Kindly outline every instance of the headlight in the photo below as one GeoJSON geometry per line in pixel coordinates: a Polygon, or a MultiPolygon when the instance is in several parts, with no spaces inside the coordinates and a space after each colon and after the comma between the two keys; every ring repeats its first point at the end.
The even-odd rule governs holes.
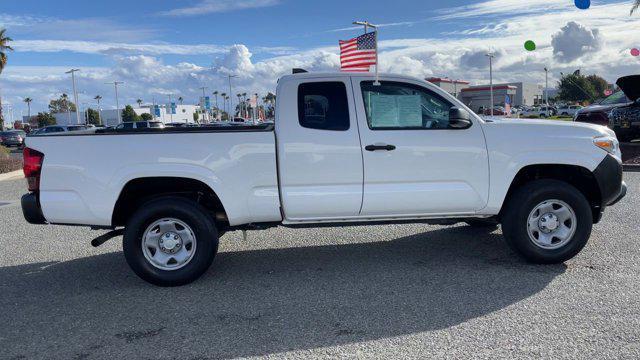
{"type": "Polygon", "coordinates": [[[619,145],[618,141],[614,138],[608,137],[598,137],[593,139],[593,141],[594,145],[606,151],[611,154],[616,154],[618,150],[619,145]]]}

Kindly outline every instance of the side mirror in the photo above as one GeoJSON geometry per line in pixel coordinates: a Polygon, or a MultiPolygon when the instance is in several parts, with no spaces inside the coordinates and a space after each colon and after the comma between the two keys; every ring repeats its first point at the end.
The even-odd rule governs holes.
{"type": "Polygon", "coordinates": [[[449,129],[466,129],[471,127],[472,123],[469,112],[464,109],[454,107],[449,110],[449,129]]]}

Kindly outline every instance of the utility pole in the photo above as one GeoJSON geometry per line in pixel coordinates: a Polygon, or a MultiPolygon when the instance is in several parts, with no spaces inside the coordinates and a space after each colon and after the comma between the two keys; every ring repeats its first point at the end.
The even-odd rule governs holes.
{"type": "Polygon", "coordinates": [[[122,121],[121,120],[121,115],[119,105],[118,89],[118,85],[124,84],[124,82],[114,81],[115,82],[105,83],[108,84],[113,84],[115,89],[116,105],[117,117],[118,123],[119,125],[122,121]]]}
{"type": "Polygon", "coordinates": [[[550,116],[549,111],[548,92],[548,68],[546,67],[544,68],[545,74],[545,87],[544,92],[545,96],[546,112],[547,118],[550,116]]]}
{"type": "Polygon", "coordinates": [[[76,88],[75,73],[81,70],[79,69],[72,69],[68,71],[67,70],[66,74],[71,74],[72,78],[72,82],[74,97],[74,101],[76,105],[76,116],[77,124],[80,124],[80,118],[78,106],[79,106],[78,101],[78,96],[76,88]]]}
{"type": "Polygon", "coordinates": [[[233,111],[232,103],[233,99],[232,84],[231,79],[237,77],[237,75],[228,75],[229,87],[229,120],[232,121],[233,121],[233,119],[234,115],[232,114],[234,110],[233,111]]]}
{"type": "Polygon", "coordinates": [[[207,122],[207,117],[208,111],[206,108],[206,90],[209,88],[205,87],[201,87],[200,90],[201,88],[203,96],[202,99],[202,108],[203,118],[203,122],[207,122]]]}
{"type": "Polygon", "coordinates": [[[494,96],[493,87],[492,68],[492,64],[493,58],[496,56],[492,53],[485,54],[489,59],[490,81],[490,116],[494,116],[494,96]]]}
{"type": "Polygon", "coordinates": [[[172,95],[171,93],[169,94],[168,95],[169,98],[168,111],[170,115],[170,122],[173,123],[173,112],[172,95]]]}

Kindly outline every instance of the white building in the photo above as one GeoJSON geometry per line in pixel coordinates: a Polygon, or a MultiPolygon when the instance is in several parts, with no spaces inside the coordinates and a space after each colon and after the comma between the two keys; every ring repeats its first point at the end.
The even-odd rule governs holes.
{"type": "MultiPolygon", "coordinates": [[[[182,105],[176,104],[176,114],[167,113],[168,105],[160,105],[160,116],[155,117],[155,121],[160,121],[164,123],[178,122],[185,123],[194,123],[194,114],[199,110],[199,106],[193,105],[182,105]]],[[[107,126],[116,126],[118,123],[118,111],[115,109],[106,109],[104,110],[100,110],[100,116],[104,125],[107,126]]],[[[62,125],[74,125],[78,124],[75,111],[70,113],[61,113],[53,114],[56,119],[57,124],[62,125]]],[[[144,105],[140,108],[134,108],[135,113],[138,115],[145,113],[152,114],[152,109],[153,105],[144,105]]],[[[85,124],[85,112],[79,114],[80,116],[80,124],[85,124]]],[[[200,114],[200,121],[202,121],[201,114],[200,114]]],[[[119,112],[123,112],[121,108],[119,112]]]]}

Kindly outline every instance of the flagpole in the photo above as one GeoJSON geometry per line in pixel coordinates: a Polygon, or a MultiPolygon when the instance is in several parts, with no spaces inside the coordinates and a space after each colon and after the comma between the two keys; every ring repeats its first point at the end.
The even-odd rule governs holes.
{"type": "Polygon", "coordinates": [[[375,81],[373,85],[377,86],[381,85],[379,81],[379,66],[378,43],[378,25],[371,24],[367,21],[356,21],[352,23],[355,25],[360,25],[364,26],[364,30],[366,35],[368,32],[368,28],[370,27],[374,29],[375,49],[376,55],[375,76],[375,81]]]}

